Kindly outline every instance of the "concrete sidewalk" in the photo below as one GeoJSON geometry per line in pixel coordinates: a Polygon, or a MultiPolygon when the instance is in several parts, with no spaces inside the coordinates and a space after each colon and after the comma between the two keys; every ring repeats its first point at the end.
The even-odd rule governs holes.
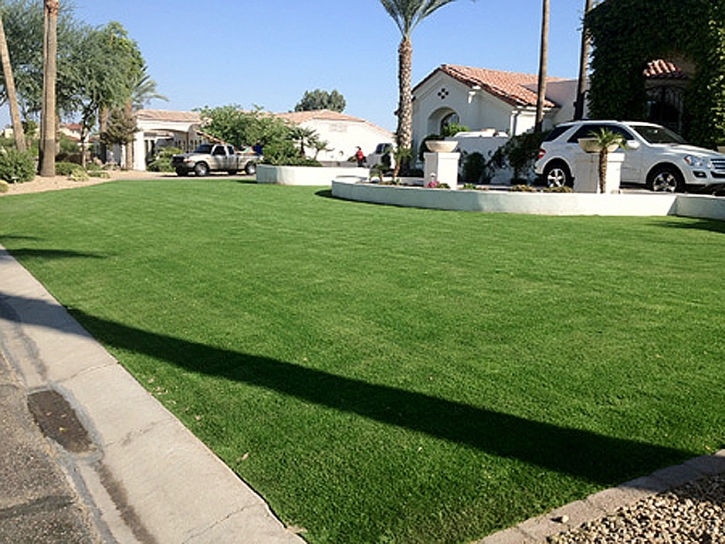
{"type": "Polygon", "coordinates": [[[0,245],[0,433],[0,542],[27,543],[82,543],[89,542],[148,543],[303,543],[302,538],[286,529],[260,498],[118,364],[14,258],[0,245]]]}

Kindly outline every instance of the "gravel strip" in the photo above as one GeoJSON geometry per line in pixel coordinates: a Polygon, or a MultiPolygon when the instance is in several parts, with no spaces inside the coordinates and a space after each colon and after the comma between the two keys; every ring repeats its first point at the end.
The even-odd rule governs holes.
{"type": "Polygon", "coordinates": [[[131,179],[151,179],[176,177],[176,174],[137,171],[107,170],[109,178],[91,178],[85,181],[75,181],[66,176],[44,177],[36,176],[34,180],[22,183],[10,184],[6,193],[0,193],[0,196],[7,195],[34,193],[48,191],[79,188],[112,181],[131,179]]]}
{"type": "Polygon", "coordinates": [[[550,544],[609,544],[616,543],[639,544],[685,544],[689,543],[710,544],[725,544],[725,474],[719,474],[694,481],[642,500],[631,506],[619,509],[613,514],[601,519],[585,523],[576,529],[548,537],[544,542],[550,544]]]}

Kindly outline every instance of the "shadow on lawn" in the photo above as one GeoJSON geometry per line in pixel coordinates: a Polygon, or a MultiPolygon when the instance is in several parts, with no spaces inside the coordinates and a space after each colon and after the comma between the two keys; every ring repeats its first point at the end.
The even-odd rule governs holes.
{"type": "MultiPolygon", "coordinates": [[[[27,258],[54,259],[73,258],[103,259],[105,256],[89,253],[80,252],[69,250],[35,249],[21,248],[11,250],[12,256],[20,260],[27,258]]],[[[0,259],[4,256],[0,253],[0,259]]]]}
{"type": "Polygon", "coordinates": [[[682,221],[667,221],[654,223],[656,226],[687,230],[700,230],[717,233],[725,234],[725,221],[701,219],[702,220],[682,221]]]}
{"type": "MultiPolygon", "coordinates": [[[[250,355],[151,332],[96,317],[77,309],[69,311],[94,337],[107,345],[151,356],[191,371],[220,377],[273,391],[324,407],[355,414],[389,425],[397,426],[478,449],[498,456],[512,458],[559,472],[573,475],[600,484],[613,485],[661,467],[681,462],[692,456],[691,452],[639,442],[635,440],[604,436],[588,431],[528,420],[520,417],[384,385],[374,384],[286,362],[250,355]]],[[[42,301],[0,293],[0,306],[14,308],[34,307],[31,313],[10,319],[31,319],[38,325],[57,328],[59,308],[42,301]]],[[[2,313],[13,316],[15,311],[2,313]]]]}

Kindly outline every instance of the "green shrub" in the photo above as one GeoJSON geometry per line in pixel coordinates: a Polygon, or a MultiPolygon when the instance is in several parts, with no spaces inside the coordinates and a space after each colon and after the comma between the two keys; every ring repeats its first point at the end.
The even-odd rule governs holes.
{"type": "Polygon", "coordinates": [[[74,181],[88,181],[90,178],[89,174],[83,169],[79,169],[72,171],[68,177],[74,181]]]}
{"type": "Polygon", "coordinates": [[[75,172],[84,170],[80,165],[73,162],[62,161],[60,162],[56,162],[55,169],[57,175],[64,176],[70,176],[75,172]]]}
{"type": "Polygon", "coordinates": [[[544,133],[527,133],[511,137],[509,140],[494,153],[491,159],[491,165],[497,168],[502,168],[509,166],[514,170],[514,178],[526,178],[533,177],[533,166],[538,157],[538,152],[541,145],[548,132],[544,133]]]}
{"type": "Polygon", "coordinates": [[[87,173],[89,177],[96,178],[110,178],[110,174],[106,171],[101,169],[90,169],[87,173]]]}
{"type": "Polygon", "coordinates": [[[443,128],[441,136],[446,137],[450,137],[454,136],[460,132],[467,132],[470,130],[467,126],[456,123],[450,123],[443,128]]]}
{"type": "Polygon", "coordinates": [[[479,152],[475,152],[464,155],[461,176],[463,181],[474,183],[478,183],[482,181],[490,181],[490,175],[485,176],[487,179],[484,180],[484,175],[487,174],[487,162],[483,155],[479,152]]]}
{"type": "Polygon", "coordinates": [[[147,158],[147,170],[154,172],[172,172],[175,170],[171,165],[173,155],[183,153],[182,149],[175,147],[165,147],[157,150],[157,152],[147,158]]]}
{"type": "Polygon", "coordinates": [[[0,152],[0,179],[10,183],[20,183],[32,180],[35,176],[36,168],[35,162],[32,157],[28,152],[21,152],[16,149],[2,149],[0,152]]]}

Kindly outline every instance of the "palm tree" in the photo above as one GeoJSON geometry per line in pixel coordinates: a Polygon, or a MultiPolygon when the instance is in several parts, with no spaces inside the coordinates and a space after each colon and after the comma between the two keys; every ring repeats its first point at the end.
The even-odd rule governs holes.
{"type": "Polygon", "coordinates": [[[19,109],[15,84],[12,70],[4,27],[1,13],[0,15],[0,59],[4,76],[8,102],[10,111],[11,119],[16,146],[19,151],[26,151],[26,143],[22,124],[19,109]]]}
{"type": "Polygon", "coordinates": [[[544,110],[544,106],[546,95],[546,84],[548,65],[548,43],[550,10],[550,0],[543,0],[542,30],[541,31],[541,42],[540,61],[538,79],[537,102],[535,132],[541,132],[543,127],[544,110]]]}
{"type": "Polygon", "coordinates": [[[412,73],[412,48],[411,35],[416,26],[435,11],[456,0],[380,0],[382,5],[395,22],[402,35],[398,50],[398,71],[399,93],[397,140],[398,148],[412,149],[412,89],[411,85],[412,73]]]}
{"type": "Polygon", "coordinates": [[[625,141],[622,135],[611,130],[603,128],[598,131],[591,133],[591,137],[594,141],[599,150],[598,177],[599,175],[599,193],[606,193],[606,181],[608,161],[608,154],[614,149],[625,146],[625,141]]]}
{"type": "Polygon", "coordinates": [[[43,100],[41,120],[40,175],[44,177],[51,177],[55,176],[56,118],[57,41],[57,24],[59,8],[59,0],[44,0],[44,27],[43,68],[43,100]]]}

